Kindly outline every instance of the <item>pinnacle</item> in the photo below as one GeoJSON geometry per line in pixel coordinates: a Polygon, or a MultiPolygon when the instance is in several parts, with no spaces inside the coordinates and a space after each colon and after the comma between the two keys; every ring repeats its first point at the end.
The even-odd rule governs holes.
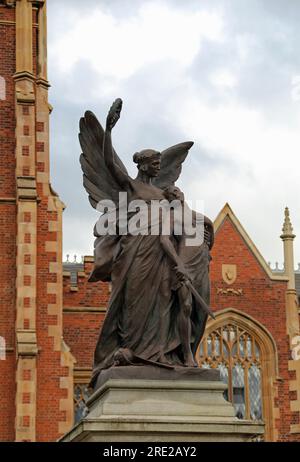
{"type": "Polygon", "coordinates": [[[285,217],[282,230],[282,234],[281,238],[288,237],[293,237],[294,239],[295,235],[293,233],[293,228],[291,223],[290,216],[289,208],[287,206],[285,209],[285,217]]]}

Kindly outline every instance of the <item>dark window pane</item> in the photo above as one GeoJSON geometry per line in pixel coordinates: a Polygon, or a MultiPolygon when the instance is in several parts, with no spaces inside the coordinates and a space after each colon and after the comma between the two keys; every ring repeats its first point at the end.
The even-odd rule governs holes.
{"type": "Polygon", "coordinates": [[[90,395],[89,388],[88,390],[87,384],[75,384],[74,391],[74,417],[75,423],[79,422],[82,418],[84,418],[87,413],[87,408],[86,403],[90,395]]]}
{"type": "Polygon", "coordinates": [[[262,418],[261,390],[261,378],[260,369],[256,365],[252,365],[249,369],[248,376],[249,384],[250,406],[250,415],[251,419],[256,420],[261,420],[262,418]]]}
{"type": "Polygon", "coordinates": [[[244,382],[244,370],[240,364],[236,364],[233,368],[232,373],[232,380],[233,398],[233,402],[236,412],[236,416],[240,419],[245,418],[245,405],[244,382]]]}

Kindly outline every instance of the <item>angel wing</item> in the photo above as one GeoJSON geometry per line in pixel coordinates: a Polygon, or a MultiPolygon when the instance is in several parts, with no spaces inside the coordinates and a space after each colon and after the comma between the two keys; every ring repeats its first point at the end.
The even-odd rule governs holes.
{"type": "Polygon", "coordinates": [[[193,146],[194,142],[186,142],[180,143],[164,150],[161,154],[161,165],[159,175],[155,178],[153,178],[153,184],[159,188],[163,189],[175,183],[179,177],[182,169],[182,164],[187,156],[189,149],[193,146]]]}
{"type": "MultiPolygon", "coordinates": [[[[120,188],[112,176],[104,161],[103,145],[104,135],[104,130],[94,114],[90,111],[86,111],[84,116],[80,120],[80,127],[79,140],[83,152],[80,157],[80,162],[83,173],[83,184],[89,196],[89,200],[92,206],[96,209],[97,203],[101,200],[108,199],[113,200],[116,204],[118,201],[118,195],[120,188]]],[[[114,150],[114,162],[128,175],[127,170],[114,150]]]]}

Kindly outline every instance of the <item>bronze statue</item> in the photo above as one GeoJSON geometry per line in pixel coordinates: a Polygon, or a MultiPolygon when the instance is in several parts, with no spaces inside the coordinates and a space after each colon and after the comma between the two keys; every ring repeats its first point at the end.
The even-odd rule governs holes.
{"type": "MultiPolygon", "coordinates": [[[[94,246],[95,263],[89,281],[112,281],[112,290],[107,312],[95,351],[93,376],[91,384],[95,385],[97,377],[102,370],[132,364],[155,365],[162,368],[196,367],[195,353],[203,334],[208,314],[213,315],[208,307],[210,298],[209,275],[210,250],[213,244],[213,226],[210,220],[204,216],[204,241],[194,246],[187,246],[185,233],[177,236],[173,229],[176,224],[175,212],[170,214],[170,235],[151,234],[151,222],[141,234],[123,233],[120,217],[116,219],[116,234],[100,235],[96,225],[94,232],[96,238],[94,246]]],[[[94,114],[89,111],[81,118],[79,138],[83,153],[80,158],[83,174],[83,182],[92,206],[96,209],[99,202],[110,199],[120,210],[119,192],[127,192],[128,201],[143,201],[146,205],[146,215],[150,214],[150,206],[153,201],[171,201],[175,199],[184,205],[184,194],[174,185],[180,175],[183,163],[194,142],[184,142],[171,147],[162,152],[147,149],[134,154],[133,159],[139,169],[136,179],[131,178],[112,146],[111,132],[120,117],[123,102],[118,98],[113,104],[108,114],[104,131],[94,114]]],[[[136,212],[128,209],[126,220],[136,217],[136,212]]]]}

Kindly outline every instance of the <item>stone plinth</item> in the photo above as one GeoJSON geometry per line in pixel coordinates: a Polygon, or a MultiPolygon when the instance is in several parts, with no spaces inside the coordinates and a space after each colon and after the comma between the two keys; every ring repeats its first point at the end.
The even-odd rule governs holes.
{"type": "MultiPolygon", "coordinates": [[[[145,372],[141,366],[139,372],[140,378],[120,378],[121,368],[115,368],[112,374],[107,371],[106,380],[89,399],[88,404],[89,414],[61,439],[61,441],[121,442],[175,442],[218,441],[249,441],[255,439],[264,433],[264,424],[237,419],[234,414],[234,407],[222,397],[227,386],[218,379],[218,371],[200,370],[191,370],[176,371],[185,378],[171,380],[166,378],[154,379],[148,379],[142,378],[145,372]],[[118,379],[111,376],[117,375],[118,379]]],[[[157,371],[168,378],[168,373],[157,371]]],[[[135,375],[132,369],[129,374],[135,375]]]]}

